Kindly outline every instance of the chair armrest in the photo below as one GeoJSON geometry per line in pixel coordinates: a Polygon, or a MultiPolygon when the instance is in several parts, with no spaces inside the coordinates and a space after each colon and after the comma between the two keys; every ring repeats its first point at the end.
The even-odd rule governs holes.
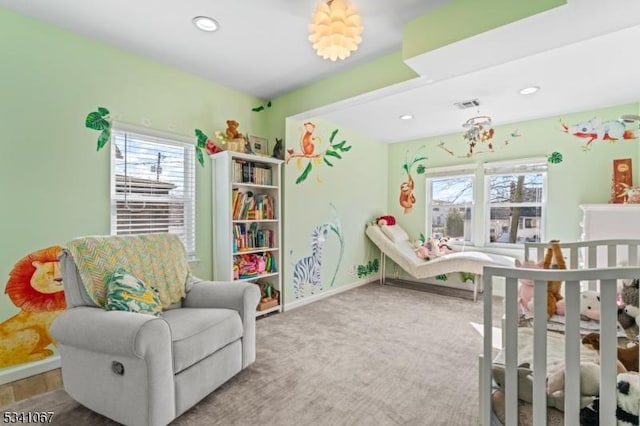
{"type": "Polygon", "coordinates": [[[258,286],[254,284],[246,282],[240,282],[236,283],[223,281],[196,281],[187,292],[183,303],[183,307],[199,308],[223,308],[237,310],[243,318],[247,311],[255,316],[255,311],[260,299],[260,291],[258,286]]]}
{"type": "Polygon", "coordinates": [[[255,361],[255,350],[256,310],[261,294],[258,285],[246,282],[240,282],[236,283],[219,281],[197,281],[190,287],[183,302],[183,308],[222,308],[235,310],[239,313],[243,326],[243,369],[255,361]]]}
{"type": "Polygon", "coordinates": [[[61,344],[107,354],[141,358],[145,358],[149,354],[158,351],[164,351],[171,354],[171,338],[169,324],[161,317],[124,311],[106,311],[100,308],[92,307],[74,307],[60,314],[54,321],[50,328],[51,335],[61,344]]]}

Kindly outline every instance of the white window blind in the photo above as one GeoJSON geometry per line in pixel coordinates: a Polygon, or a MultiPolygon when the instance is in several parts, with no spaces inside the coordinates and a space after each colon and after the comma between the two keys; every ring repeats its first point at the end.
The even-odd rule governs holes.
{"type": "Polygon", "coordinates": [[[537,158],[532,158],[495,162],[484,163],[484,175],[510,174],[518,174],[541,173],[546,172],[548,163],[545,158],[535,157],[537,158]]]}
{"type": "Polygon", "coordinates": [[[449,166],[434,168],[428,168],[425,172],[425,178],[445,177],[454,176],[471,175],[475,175],[477,167],[475,164],[470,164],[468,165],[449,166]]]}
{"type": "Polygon", "coordinates": [[[147,129],[133,129],[114,126],[111,139],[111,235],[124,235],[154,233],[173,233],[180,236],[190,257],[195,257],[195,145],[185,137],[160,134],[147,129]]]}

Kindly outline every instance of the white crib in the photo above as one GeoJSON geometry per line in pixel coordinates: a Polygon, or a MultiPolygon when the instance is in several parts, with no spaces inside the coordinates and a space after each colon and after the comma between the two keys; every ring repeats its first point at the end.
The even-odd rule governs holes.
{"type": "MultiPolygon", "coordinates": [[[[493,351],[492,346],[492,299],[494,282],[503,280],[505,284],[505,311],[502,328],[503,353],[505,370],[505,426],[518,425],[517,353],[518,349],[518,279],[534,279],[534,300],[543,302],[534,304],[534,318],[544,318],[543,322],[534,320],[533,333],[533,424],[537,426],[546,425],[547,411],[546,379],[547,375],[547,330],[546,293],[547,281],[563,281],[566,303],[565,314],[566,326],[564,331],[565,359],[565,382],[564,425],[579,425],[580,401],[580,357],[581,339],[579,326],[580,292],[582,284],[589,283],[589,288],[599,289],[601,305],[600,336],[600,425],[615,425],[616,400],[617,318],[617,280],[639,278],[638,255],[639,240],[603,240],[560,244],[567,259],[567,270],[549,270],[502,267],[485,267],[483,276],[484,298],[484,332],[483,353],[480,357],[480,424],[489,426],[492,420],[491,395],[494,388],[492,380],[493,351]],[[618,263],[632,266],[617,267],[618,263]]],[[[547,243],[526,243],[525,248],[525,259],[542,260],[547,243]]]]}

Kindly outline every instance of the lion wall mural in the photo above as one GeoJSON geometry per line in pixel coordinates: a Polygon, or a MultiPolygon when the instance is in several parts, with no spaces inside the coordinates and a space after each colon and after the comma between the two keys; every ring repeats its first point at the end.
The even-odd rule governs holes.
{"type": "Polygon", "coordinates": [[[20,312],[0,323],[0,368],[8,367],[14,365],[41,360],[53,355],[53,351],[47,347],[56,342],[49,333],[49,328],[54,319],[66,308],[58,256],[62,248],[58,246],[52,246],[29,254],[18,261],[9,274],[5,289],[5,293],[20,312]]]}

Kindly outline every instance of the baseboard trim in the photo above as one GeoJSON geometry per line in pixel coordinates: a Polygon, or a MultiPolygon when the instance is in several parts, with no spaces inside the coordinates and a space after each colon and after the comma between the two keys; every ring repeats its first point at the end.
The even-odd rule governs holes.
{"type": "Polygon", "coordinates": [[[44,360],[21,364],[15,366],[7,367],[0,376],[0,385],[12,382],[49,371],[61,367],[60,354],[55,354],[44,360]]]}
{"type": "Polygon", "coordinates": [[[298,308],[303,306],[323,299],[340,293],[346,291],[356,288],[360,286],[379,281],[379,277],[373,276],[375,277],[370,277],[337,287],[331,289],[315,295],[311,296],[285,304],[285,309],[286,311],[298,308]]]}

